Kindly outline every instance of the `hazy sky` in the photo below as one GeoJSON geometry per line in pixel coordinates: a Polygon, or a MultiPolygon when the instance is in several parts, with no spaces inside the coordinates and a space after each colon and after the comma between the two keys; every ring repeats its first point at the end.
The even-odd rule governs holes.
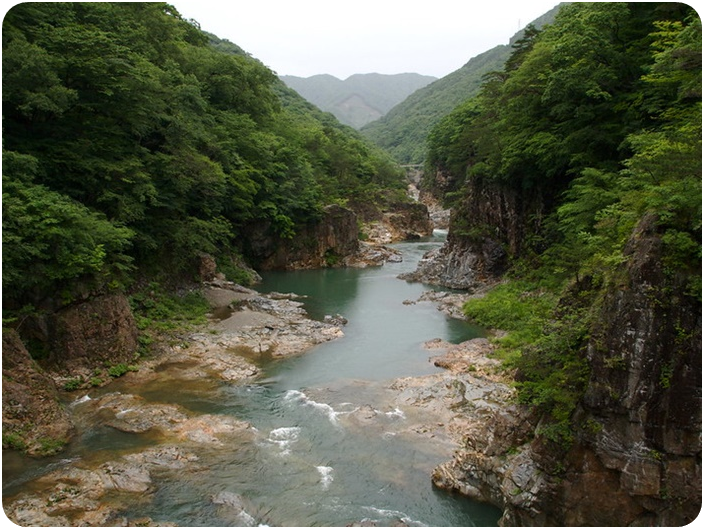
{"type": "Polygon", "coordinates": [[[195,19],[204,30],[235,43],[280,75],[308,76],[325,73],[344,79],[352,74],[375,72],[389,74],[411,72],[442,77],[461,67],[471,58],[500,44],[506,44],[517,31],[558,4],[560,0],[516,1],[489,0],[321,0],[171,0],[171,4],[186,18],[195,19]]]}

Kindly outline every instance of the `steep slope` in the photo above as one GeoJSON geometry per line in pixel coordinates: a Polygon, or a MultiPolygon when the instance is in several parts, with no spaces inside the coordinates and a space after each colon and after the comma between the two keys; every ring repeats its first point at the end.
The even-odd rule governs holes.
{"type": "Polygon", "coordinates": [[[245,251],[250,225],[264,226],[274,235],[290,239],[302,225],[321,219],[322,207],[337,200],[386,196],[386,190],[405,197],[404,175],[388,156],[358,134],[286,90],[275,74],[235,45],[207,35],[165,4],[122,3],[84,4],[69,7],[38,3],[17,5],[4,17],[3,65],[10,74],[3,76],[3,231],[10,244],[3,263],[4,307],[38,303],[59,288],[71,299],[74,290],[114,288],[130,283],[146,269],[190,273],[203,252],[227,261],[232,254],[245,251]],[[61,225],[61,230],[42,229],[51,224],[61,225]],[[124,31],[114,30],[117,23],[124,25],[124,31]]]}
{"type": "MultiPolygon", "coordinates": [[[[469,60],[463,67],[417,91],[391,110],[382,118],[365,126],[361,130],[363,135],[390,153],[401,163],[418,164],[424,161],[426,153],[426,137],[434,125],[460,103],[477,94],[487,73],[501,69],[511,53],[511,45],[523,36],[523,30],[512,37],[508,45],[499,45],[469,60]]],[[[531,23],[538,29],[552,21],[559,8],[556,7],[531,23]]]]}
{"type": "Polygon", "coordinates": [[[695,11],[682,3],[572,3],[562,9],[551,26],[523,41],[506,63],[505,70],[491,77],[476,98],[459,106],[433,129],[428,161],[435,183],[432,189],[454,205],[447,246],[425,260],[420,279],[470,289],[500,280],[483,298],[473,297],[464,306],[465,314],[478,323],[509,332],[494,343],[515,375],[517,407],[497,413],[484,430],[465,431],[464,443],[452,462],[438,467],[433,478],[439,486],[458,490],[504,508],[504,525],[592,525],[599,526],[686,525],[698,515],[701,504],[701,195],[701,21],[695,11]],[[531,424],[529,435],[514,426],[531,424]]]}
{"type": "Polygon", "coordinates": [[[389,75],[371,73],[353,75],[344,80],[325,74],[317,75],[306,78],[294,76],[280,76],[281,80],[309,101],[322,110],[333,114],[343,123],[358,129],[384,115],[393,107],[407,98],[410,94],[434,81],[436,78],[413,73],[389,75]]]}
{"type": "MultiPolygon", "coordinates": [[[[15,5],[3,19],[3,323],[18,332],[29,353],[44,369],[61,372],[67,382],[99,384],[113,375],[106,370],[132,362],[151,339],[140,333],[158,290],[176,287],[181,298],[199,278],[212,279],[217,268],[235,282],[250,279],[241,256],[253,263],[309,234],[329,217],[329,204],[353,200],[371,209],[407,200],[404,172],[386,154],[332,116],[319,110],[286,86],[268,68],[234,44],[207,34],[168,4],[135,2],[58,4],[38,2],[15,5]],[[266,252],[256,252],[262,238],[267,241],[266,252]]],[[[11,438],[14,447],[29,446],[22,438],[30,431],[13,416],[3,415],[3,445],[11,438]]],[[[356,248],[359,234],[354,211],[346,210],[350,237],[334,247],[337,256],[356,248]]],[[[30,372],[34,365],[23,360],[19,346],[16,364],[30,372]]],[[[20,395],[33,377],[8,388],[20,395]]]]}

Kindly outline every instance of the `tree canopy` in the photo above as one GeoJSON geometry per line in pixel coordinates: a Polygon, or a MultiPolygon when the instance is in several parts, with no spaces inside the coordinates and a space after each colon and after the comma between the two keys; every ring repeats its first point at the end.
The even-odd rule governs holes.
{"type": "MultiPolygon", "coordinates": [[[[567,425],[590,375],[582,350],[590,332],[597,334],[606,323],[598,320],[599,304],[608,293],[627,288],[628,259],[637,259],[627,245],[638,233],[637,226],[648,226],[650,236],[657,237],[657,252],[649,257],[657,260],[660,284],[648,284],[657,305],[675,316],[678,306],[701,308],[702,151],[701,146],[701,21],[696,12],[685,4],[659,3],[578,3],[564,5],[550,26],[528,33],[516,46],[504,69],[486,76],[481,92],[446,116],[430,133],[425,182],[456,208],[450,233],[481,234],[503,242],[513,263],[512,282],[482,301],[467,303],[466,314],[491,327],[491,306],[511,307],[508,318],[521,331],[504,342],[519,372],[519,400],[536,406],[554,420],[550,436],[564,440],[572,436],[567,425]],[[516,197],[520,211],[510,210],[523,231],[509,241],[508,230],[487,229],[476,216],[472,201],[492,195],[516,197]],[[527,303],[534,308],[522,320],[517,313],[527,303]],[[552,306],[547,310],[539,304],[549,297],[552,306]],[[437,173],[443,174],[442,185],[435,182],[437,173]]],[[[683,329],[674,321],[677,332],[695,336],[696,329],[683,329]]]]}
{"type": "Polygon", "coordinates": [[[11,8],[3,22],[3,243],[4,306],[33,302],[89,280],[97,289],[126,283],[148,270],[187,271],[200,253],[221,255],[242,250],[251,223],[265,224],[279,237],[292,237],[298,226],[317,219],[326,203],[403,193],[403,172],[384,154],[364,141],[356,132],[314,108],[282,84],[274,73],[235,45],[203,32],[168,3],[24,3],[11,8]]]}
{"type": "MultiPolygon", "coordinates": [[[[573,261],[574,266],[589,267],[589,262],[612,250],[618,253],[636,221],[648,212],[657,213],[662,229],[678,231],[671,236],[692,251],[701,243],[701,23],[695,12],[683,4],[574,3],[562,7],[553,24],[540,31],[532,31],[516,44],[504,70],[487,75],[481,92],[446,116],[430,133],[426,181],[431,185],[434,171],[445,171],[451,178],[450,198],[462,198],[465,186],[477,181],[514,189],[524,194],[537,193],[551,209],[556,227],[549,242],[568,253],[564,244],[582,248],[581,255],[592,257],[573,261]]],[[[689,256],[697,263],[697,251],[689,256]]]]}

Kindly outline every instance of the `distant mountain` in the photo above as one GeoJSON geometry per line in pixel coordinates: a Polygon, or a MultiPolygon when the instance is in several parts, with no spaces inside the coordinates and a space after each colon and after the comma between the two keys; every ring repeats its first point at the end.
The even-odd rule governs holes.
{"type": "Polygon", "coordinates": [[[340,121],[357,129],[383,116],[392,108],[407,98],[410,94],[436,80],[435,77],[411,73],[390,75],[371,73],[369,74],[354,74],[343,81],[331,75],[323,74],[306,78],[294,76],[280,76],[282,81],[320,109],[332,113],[340,121]]]}
{"type": "MultiPolygon", "coordinates": [[[[387,151],[396,159],[402,163],[421,163],[426,157],[426,137],[435,124],[458,105],[477,94],[482,84],[482,79],[485,74],[502,69],[504,64],[513,51],[511,45],[523,36],[522,30],[512,37],[508,45],[499,45],[469,60],[463,67],[436,81],[418,90],[379,119],[361,128],[362,134],[387,151]]],[[[557,6],[531,23],[538,29],[552,22],[560,7],[557,6]]]]}

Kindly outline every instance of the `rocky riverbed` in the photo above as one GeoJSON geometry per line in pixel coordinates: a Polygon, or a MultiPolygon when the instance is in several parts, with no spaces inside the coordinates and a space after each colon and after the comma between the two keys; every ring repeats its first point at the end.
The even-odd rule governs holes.
{"type": "MultiPolygon", "coordinates": [[[[122,514],[129,506],[152,501],[162,479],[169,476],[179,480],[206,470],[202,466],[203,454],[229,450],[261,441],[264,435],[250,424],[227,415],[194,413],[178,404],[155,402],[130,391],[152,385],[177,388],[181,384],[214,383],[241,384],[255,382],[261,375],[261,361],[301,354],[318,344],[342,337],[346,320],[341,315],[331,315],[323,321],[311,320],[294,294],[262,294],[225,281],[216,280],[204,285],[204,293],[214,310],[211,324],[168,348],[159,356],[140,363],[138,371],[130,372],[97,393],[78,394],[67,410],[78,431],[99,426],[134,435],[144,440],[135,448],[118,451],[106,450],[60,462],[56,468],[29,482],[19,494],[4,498],[5,513],[13,522],[25,526],[63,526],[108,525],[128,526],[171,525],[145,518],[129,519],[122,514]]],[[[434,447],[448,456],[462,445],[467,429],[481,429],[488,418],[497,415],[513,394],[495,360],[488,357],[493,346],[485,339],[477,339],[457,345],[433,339],[425,345],[433,362],[447,370],[439,374],[391,381],[385,385],[384,411],[361,401],[341,419],[348,428],[377,428],[386,435],[403,435],[434,447]]],[[[196,498],[225,515],[235,525],[255,525],[265,522],[248,512],[245,500],[234,492],[223,491],[208,498],[196,498]]],[[[438,305],[454,315],[462,299],[438,295],[412,302],[445,301],[438,305]]]]}

